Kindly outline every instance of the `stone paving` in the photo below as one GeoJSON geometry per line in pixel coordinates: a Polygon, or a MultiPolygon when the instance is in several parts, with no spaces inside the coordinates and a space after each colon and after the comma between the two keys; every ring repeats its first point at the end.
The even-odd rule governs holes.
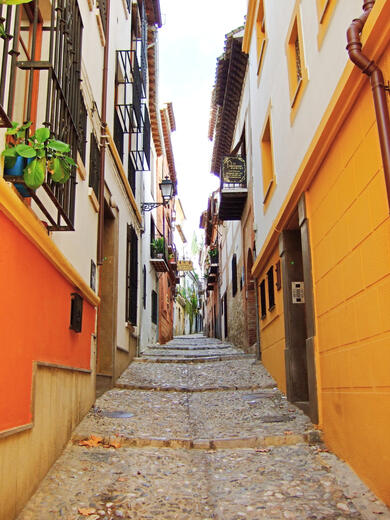
{"type": "Polygon", "coordinates": [[[17,520],[115,520],[119,519],[154,520],[194,520],[365,519],[390,519],[389,510],[375,498],[345,464],[324,449],[319,434],[304,414],[284,398],[263,366],[230,345],[196,335],[176,338],[165,346],[156,345],[145,350],[141,359],[131,364],[118,381],[118,386],[104,394],[74,432],[72,440],[17,520]],[[157,363],[167,353],[172,362],[157,363]]]}

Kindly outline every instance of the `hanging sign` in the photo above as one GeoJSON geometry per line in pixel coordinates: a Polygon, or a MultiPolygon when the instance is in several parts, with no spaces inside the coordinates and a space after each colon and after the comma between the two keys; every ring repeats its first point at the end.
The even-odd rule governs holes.
{"type": "Polygon", "coordinates": [[[223,160],[222,171],[223,183],[240,184],[246,184],[246,164],[245,160],[241,157],[237,156],[225,156],[223,160]]]}
{"type": "Polygon", "coordinates": [[[180,260],[182,261],[178,261],[177,268],[178,271],[192,271],[193,269],[193,262],[190,260],[180,260]]]}

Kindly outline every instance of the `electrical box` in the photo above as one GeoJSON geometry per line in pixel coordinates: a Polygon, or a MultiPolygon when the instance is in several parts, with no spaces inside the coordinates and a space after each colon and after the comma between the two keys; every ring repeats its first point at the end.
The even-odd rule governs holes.
{"type": "Polygon", "coordinates": [[[292,282],[292,303],[295,304],[305,303],[304,290],[304,282],[302,281],[300,282],[292,282]]]}

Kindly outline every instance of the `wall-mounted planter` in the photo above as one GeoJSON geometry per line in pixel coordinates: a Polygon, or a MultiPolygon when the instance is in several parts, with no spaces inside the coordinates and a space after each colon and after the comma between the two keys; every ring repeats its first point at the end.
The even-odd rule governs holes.
{"type": "MultiPolygon", "coordinates": [[[[23,171],[27,164],[28,164],[34,159],[27,159],[17,155],[15,163],[11,168],[7,168],[5,164],[4,171],[4,177],[19,177],[23,177],[23,171]]],[[[14,183],[15,186],[19,193],[24,197],[31,197],[31,193],[29,188],[23,184],[18,183],[14,183]]]]}

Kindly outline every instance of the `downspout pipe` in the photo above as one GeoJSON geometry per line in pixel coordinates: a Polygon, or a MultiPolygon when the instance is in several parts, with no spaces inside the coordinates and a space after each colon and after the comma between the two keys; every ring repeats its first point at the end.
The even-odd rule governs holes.
{"type": "Polygon", "coordinates": [[[107,121],[106,122],[107,110],[107,93],[108,71],[109,38],[110,10],[110,0],[106,0],[106,7],[107,17],[104,54],[102,86],[102,97],[101,120],[101,139],[100,168],[99,191],[99,203],[98,226],[97,260],[97,264],[101,266],[103,263],[103,244],[104,222],[104,198],[105,176],[106,135],[107,121]]]}
{"type": "Polygon", "coordinates": [[[362,44],[360,39],[363,28],[370,13],[375,3],[375,0],[372,0],[363,2],[363,14],[358,18],[353,20],[347,31],[347,49],[350,59],[362,72],[370,77],[375,109],[382,159],[383,163],[388,203],[390,208],[390,119],[386,96],[386,88],[382,71],[379,67],[362,52],[362,44]]]}

